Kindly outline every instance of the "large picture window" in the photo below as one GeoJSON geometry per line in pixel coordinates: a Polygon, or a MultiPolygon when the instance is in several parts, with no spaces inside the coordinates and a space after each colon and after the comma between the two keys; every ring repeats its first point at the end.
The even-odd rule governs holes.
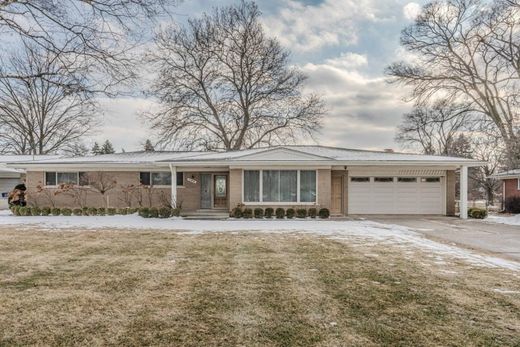
{"type": "MultiPolygon", "coordinates": [[[[172,184],[171,179],[171,172],[165,171],[163,172],[140,172],[140,182],[142,185],[149,186],[151,185],[156,186],[169,186],[172,184]]],[[[183,172],[177,172],[176,180],[177,186],[184,186],[184,176],[183,172]]]]}
{"type": "Polygon", "coordinates": [[[88,176],[86,172],[45,172],[45,186],[57,186],[65,184],[79,185],[83,186],[88,185],[88,176]]]}
{"type": "Polygon", "coordinates": [[[243,194],[244,202],[282,203],[311,203],[316,202],[316,197],[317,193],[316,186],[316,170],[244,170],[244,190],[243,194]]]}

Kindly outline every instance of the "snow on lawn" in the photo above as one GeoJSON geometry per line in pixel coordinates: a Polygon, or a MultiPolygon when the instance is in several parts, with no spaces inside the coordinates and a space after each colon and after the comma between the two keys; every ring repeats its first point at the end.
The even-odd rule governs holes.
{"type": "Polygon", "coordinates": [[[162,219],[144,219],[137,215],[117,216],[44,216],[19,217],[14,216],[8,211],[0,211],[0,226],[15,225],[22,230],[27,230],[35,226],[44,230],[52,230],[61,229],[69,231],[74,231],[108,229],[135,229],[144,230],[149,229],[173,231],[192,234],[196,234],[212,232],[245,232],[250,231],[266,233],[303,233],[324,236],[337,240],[349,242],[356,240],[363,242],[387,243],[405,248],[410,247],[417,247],[422,250],[432,252],[433,259],[442,260],[442,256],[464,260],[474,265],[490,267],[498,267],[520,271],[520,263],[490,256],[481,255],[471,251],[427,239],[420,234],[407,227],[366,221],[304,220],[213,220],[185,220],[180,218],[162,219]]]}
{"type": "Polygon", "coordinates": [[[513,225],[519,225],[520,227],[520,214],[516,214],[518,215],[509,216],[505,217],[504,216],[490,215],[485,220],[485,221],[490,222],[502,224],[513,225]]]}

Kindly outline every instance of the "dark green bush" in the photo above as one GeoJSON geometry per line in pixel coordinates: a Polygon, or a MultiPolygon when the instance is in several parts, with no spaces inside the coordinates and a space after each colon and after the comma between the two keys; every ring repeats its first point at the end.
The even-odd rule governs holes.
{"type": "Polygon", "coordinates": [[[143,217],[144,218],[150,218],[150,209],[147,207],[143,207],[139,209],[139,216],[143,217]]]}
{"type": "Polygon", "coordinates": [[[64,216],[71,216],[72,212],[73,211],[69,208],[65,208],[61,209],[61,214],[64,216]]]}
{"type": "Polygon", "coordinates": [[[297,209],[296,212],[296,217],[299,218],[306,218],[307,216],[307,210],[305,209],[297,209]]]}
{"type": "Polygon", "coordinates": [[[243,216],[243,212],[241,207],[236,207],[232,209],[231,213],[231,217],[238,218],[242,218],[243,216]]]}
{"type": "Polygon", "coordinates": [[[283,219],[285,216],[285,210],[282,208],[277,208],[275,212],[276,218],[279,219],[283,219]]]}
{"type": "Polygon", "coordinates": [[[316,218],[317,214],[318,213],[316,208],[310,208],[308,211],[308,216],[312,218],[316,218]]]}
{"type": "Polygon", "coordinates": [[[510,197],[505,200],[505,211],[509,213],[519,214],[520,212],[520,196],[516,196],[514,197],[510,197]]]}
{"type": "Polygon", "coordinates": [[[127,215],[128,213],[128,209],[126,208],[121,208],[117,209],[117,214],[120,215],[127,215]]]}
{"type": "Polygon", "coordinates": [[[88,208],[87,213],[88,211],[88,216],[96,216],[98,212],[97,208],[91,207],[92,208],[88,208]]]}
{"type": "Polygon", "coordinates": [[[107,210],[107,214],[110,216],[114,216],[115,215],[117,211],[116,208],[108,208],[107,210]]]}
{"type": "Polygon", "coordinates": [[[51,214],[54,216],[58,216],[62,213],[61,212],[60,208],[57,208],[55,207],[51,209],[51,214]]]}
{"type": "Polygon", "coordinates": [[[181,208],[174,208],[173,210],[172,208],[171,215],[171,216],[175,217],[179,217],[181,214],[181,208]]]}
{"type": "Polygon", "coordinates": [[[83,214],[83,210],[79,208],[74,208],[76,209],[72,209],[74,210],[72,211],[75,216],[82,216],[83,214]]]}
{"type": "Polygon", "coordinates": [[[47,207],[45,207],[41,209],[41,215],[44,216],[49,216],[51,212],[51,208],[47,207]]]}
{"type": "Polygon", "coordinates": [[[265,210],[265,214],[264,214],[266,218],[272,218],[274,214],[274,209],[272,208],[266,208],[265,210]]]}
{"type": "Polygon", "coordinates": [[[159,216],[159,212],[157,208],[155,207],[151,207],[149,211],[149,214],[151,218],[158,218],[159,216]]]}
{"type": "Polygon", "coordinates": [[[137,208],[129,208],[128,207],[127,212],[128,215],[137,213],[140,210],[137,208]]]}
{"type": "Polygon", "coordinates": [[[18,212],[21,217],[22,216],[28,216],[30,215],[30,211],[28,207],[22,206],[18,209],[18,212]]]}
{"type": "Polygon", "coordinates": [[[264,210],[261,208],[255,208],[254,211],[254,217],[257,218],[263,218],[264,214],[264,210]]]}
{"type": "Polygon", "coordinates": [[[468,209],[468,216],[475,219],[484,219],[487,217],[488,213],[486,209],[473,207],[468,209]]]}
{"type": "Polygon", "coordinates": [[[250,208],[245,208],[243,211],[243,218],[249,219],[253,217],[253,210],[250,208]]]}
{"type": "Polygon", "coordinates": [[[319,217],[323,219],[326,219],[330,217],[330,213],[329,209],[325,208],[323,208],[319,210],[319,217]]]}
{"type": "Polygon", "coordinates": [[[172,213],[172,209],[169,207],[161,207],[159,210],[159,217],[162,218],[167,218],[171,217],[172,213]]]}
{"type": "Polygon", "coordinates": [[[295,211],[296,210],[292,208],[288,208],[286,211],[286,216],[288,219],[292,219],[294,218],[296,213],[295,211]]]}
{"type": "Polygon", "coordinates": [[[31,208],[31,215],[34,216],[40,216],[41,214],[41,209],[38,207],[35,206],[31,208]]]}
{"type": "Polygon", "coordinates": [[[102,207],[100,208],[98,208],[97,211],[97,215],[100,216],[105,216],[106,214],[106,208],[102,207]]]}

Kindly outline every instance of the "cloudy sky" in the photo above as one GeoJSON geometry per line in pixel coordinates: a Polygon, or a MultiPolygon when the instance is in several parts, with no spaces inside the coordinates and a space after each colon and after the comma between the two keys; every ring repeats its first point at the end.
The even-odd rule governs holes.
{"type": "MultiPolygon", "coordinates": [[[[385,81],[384,68],[391,62],[402,59],[404,53],[399,45],[400,31],[414,19],[424,1],[396,0],[261,0],[258,4],[263,13],[263,19],[266,30],[292,52],[292,62],[297,65],[308,75],[307,90],[322,95],[327,104],[328,112],[324,120],[324,127],[317,139],[318,143],[324,145],[371,149],[398,148],[394,140],[395,128],[404,112],[410,109],[410,105],[402,101],[404,91],[399,87],[390,85],[385,81]]],[[[145,123],[138,118],[138,112],[149,109],[153,104],[152,100],[137,97],[100,100],[104,113],[104,128],[93,138],[102,141],[107,138],[113,142],[116,149],[137,150],[150,134],[145,123]]],[[[216,1],[198,0],[185,0],[176,10],[176,20],[180,22],[191,16],[196,16],[211,9],[216,1]]],[[[226,0],[218,3],[229,4],[234,2],[226,0]]]]}

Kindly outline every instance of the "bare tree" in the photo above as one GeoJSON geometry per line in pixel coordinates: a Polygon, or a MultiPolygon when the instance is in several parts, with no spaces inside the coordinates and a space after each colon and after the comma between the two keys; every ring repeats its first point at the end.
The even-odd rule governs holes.
{"type": "Polygon", "coordinates": [[[78,146],[84,136],[90,133],[94,125],[97,124],[95,115],[96,105],[93,101],[91,95],[82,88],[85,77],[78,71],[73,75],[69,75],[52,53],[27,44],[21,52],[12,56],[8,64],[17,75],[32,76],[14,79],[8,78],[0,78],[0,152],[22,154],[43,154],[61,151],[66,151],[78,146]],[[41,72],[53,72],[52,76],[42,77],[41,72]]]}
{"type": "Polygon", "coordinates": [[[445,100],[436,102],[431,106],[424,105],[415,107],[411,112],[404,115],[403,120],[398,129],[396,137],[396,141],[406,147],[419,150],[426,154],[453,155],[458,155],[465,156],[460,150],[462,140],[460,136],[462,132],[470,130],[473,122],[471,118],[470,110],[467,105],[461,104],[453,104],[445,100]]]}
{"type": "Polygon", "coordinates": [[[419,103],[441,97],[470,103],[472,109],[484,115],[494,123],[502,138],[510,155],[508,164],[513,167],[519,160],[518,122],[519,118],[520,70],[519,50],[520,34],[520,8],[515,1],[494,0],[490,3],[479,0],[437,0],[425,6],[414,24],[404,30],[401,39],[402,45],[415,56],[415,61],[395,63],[388,68],[388,73],[394,80],[412,88],[412,98],[419,103]]]}
{"type": "Polygon", "coordinates": [[[198,19],[190,19],[185,27],[169,27],[158,34],[156,38],[157,47],[150,56],[150,60],[159,72],[158,77],[152,89],[152,94],[158,97],[161,107],[160,112],[144,115],[160,138],[160,145],[174,145],[179,148],[225,149],[234,150],[268,144],[285,143],[295,139],[302,134],[312,134],[320,127],[324,106],[320,98],[315,95],[303,96],[302,89],[306,78],[297,68],[289,66],[289,52],[283,49],[275,39],[267,37],[259,21],[260,11],[254,3],[242,1],[238,6],[215,8],[213,12],[198,19]]]}
{"type": "MultiPolygon", "coordinates": [[[[98,0],[94,1],[78,0],[0,0],[0,29],[5,35],[4,47],[16,46],[18,40],[24,40],[49,51],[65,68],[75,71],[80,67],[89,71],[89,90],[107,92],[113,87],[134,77],[132,52],[142,41],[146,26],[142,22],[152,19],[161,14],[166,13],[170,4],[175,4],[174,0],[98,0]],[[11,41],[15,41],[15,45],[8,45],[11,41]]],[[[0,73],[1,78],[43,78],[55,75],[54,71],[22,72],[2,69],[0,73]]]]}
{"type": "Polygon", "coordinates": [[[117,181],[112,175],[102,171],[98,172],[91,172],[87,174],[88,184],[91,190],[100,194],[102,198],[105,207],[109,207],[109,203],[107,193],[117,187],[117,181]]]}

